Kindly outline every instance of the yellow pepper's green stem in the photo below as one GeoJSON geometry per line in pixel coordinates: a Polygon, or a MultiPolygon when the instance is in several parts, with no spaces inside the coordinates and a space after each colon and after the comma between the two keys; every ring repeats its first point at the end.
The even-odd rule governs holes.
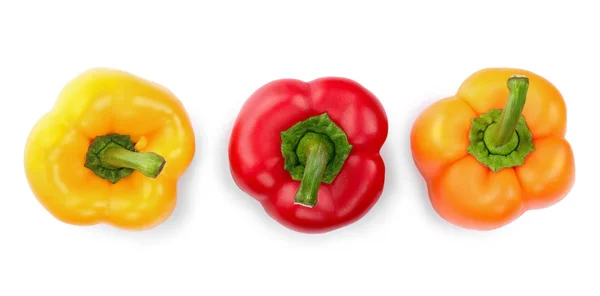
{"type": "Polygon", "coordinates": [[[134,152],[121,147],[111,147],[103,150],[99,155],[100,161],[105,165],[118,168],[128,168],[136,170],[148,177],[155,178],[160,174],[166,162],[162,156],[152,152],[134,152]]]}
{"type": "Polygon", "coordinates": [[[89,147],[86,156],[86,161],[84,166],[89,169],[100,178],[105,179],[113,183],[115,183],[128,176],[136,170],[148,177],[155,178],[160,174],[166,163],[165,159],[161,156],[152,152],[137,152],[129,135],[111,134],[102,136],[96,137],[89,147]]]}

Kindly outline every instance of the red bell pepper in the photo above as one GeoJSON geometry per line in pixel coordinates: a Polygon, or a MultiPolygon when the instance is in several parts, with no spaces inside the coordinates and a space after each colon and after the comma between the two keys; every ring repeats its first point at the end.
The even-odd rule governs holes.
{"type": "Polygon", "coordinates": [[[252,94],[243,106],[235,122],[229,144],[229,156],[231,173],[237,185],[245,192],[260,202],[268,214],[283,225],[296,231],[310,233],[324,233],[351,224],[366,214],[378,200],[383,190],[385,173],[384,163],[379,152],[387,137],[388,121],[382,105],[372,93],[357,83],[349,79],[329,77],[307,82],[291,79],[276,80],[265,85],[252,94]]]}

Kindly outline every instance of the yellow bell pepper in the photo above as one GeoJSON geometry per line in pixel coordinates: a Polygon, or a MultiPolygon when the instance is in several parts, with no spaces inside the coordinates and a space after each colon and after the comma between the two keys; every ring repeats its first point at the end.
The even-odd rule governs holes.
{"type": "Polygon", "coordinates": [[[75,225],[92,225],[104,222],[123,229],[136,230],[147,229],[157,226],[170,216],[176,204],[177,180],[185,172],[195,154],[195,136],[188,116],[182,104],[170,91],[159,85],[122,71],[107,69],[93,69],[83,73],[68,83],[61,92],[53,109],[38,121],[29,135],[25,149],[25,168],[30,187],[41,204],[58,220],[75,225]]]}

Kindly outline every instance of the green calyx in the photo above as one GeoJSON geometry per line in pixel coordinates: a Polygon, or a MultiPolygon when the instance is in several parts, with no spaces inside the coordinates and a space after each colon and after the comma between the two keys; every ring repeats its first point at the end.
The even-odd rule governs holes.
{"type": "Polygon", "coordinates": [[[533,138],[524,118],[521,114],[525,104],[529,81],[525,76],[514,75],[508,79],[509,97],[505,109],[493,109],[473,119],[469,137],[470,142],[467,151],[472,155],[481,163],[495,172],[505,168],[519,166],[523,164],[527,155],[535,149],[533,142],[533,138]]]}
{"type": "Polygon", "coordinates": [[[108,135],[96,137],[89,147],[86,156],[86,160],[84,166],[92,171],[99,177],[107,180],[114,184],[115,183],[131,174],[136,170],[148,177],[155,178],[160,174],[166,162],[162,156],[152,152],[137,152],[133,143],[129,135],[109,134],[108,135]]]}
{"type": "Polygon", "coordinates": [[[340,128],[325,114],[312,117],[298,123],[281,133],[282,144],[281,149],[285,161],[283,166],[290,174],[293,180],[302,181],[300,188],[295,198],[296,203],[311,207],[317,204],[317,194],[320,183],[331,184],[342,168],[352,148],[344,131],[340,128]]]}

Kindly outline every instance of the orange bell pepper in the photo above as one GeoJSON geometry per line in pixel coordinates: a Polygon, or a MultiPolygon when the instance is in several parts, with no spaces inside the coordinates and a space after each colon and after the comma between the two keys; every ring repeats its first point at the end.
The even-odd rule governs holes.
{"type": "Polygon", "coordinates": [[[560,92],[548,81],[535,73],[518,69],[491,68],[478,71],[463,82],[455,95],[436,102],[423,111],[414,123],[411,132],[411,150],[416,166],[426,181],[430,200],[435,211],[444,219],[461,227],[482,230],[494,229],[510,223],[528,210],[547,207],[561,200],[570,190],[574,183],[575,175],[574,156],[570,145],[564,138],[566,130],[566,105],[560,92]]]}
{"type": "Polygon", "coordinates": [[[61,221],[77,225],[90,225],[105,222],[124,229],[146,229],[156,226],[169,217],[175,206],[177,180],[185,171],[193,158],[195,147],[194,133],[185,109],[177,98],[165,88],[151,82],[124,72],[107,69],[93,69],[78,76],[63,88],[53,109],[39,120],[30,133],[25,147],[25,170],[31,189],[41,204],[55,217],[61,221]]]}

